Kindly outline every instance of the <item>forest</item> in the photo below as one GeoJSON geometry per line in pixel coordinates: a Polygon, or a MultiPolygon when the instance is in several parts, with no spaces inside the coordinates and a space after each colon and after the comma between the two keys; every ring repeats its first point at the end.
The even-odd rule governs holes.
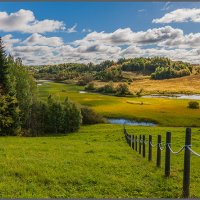
{"type": "Polygon", "coordinates": [[[79,129],[82,121],[81,111],[79,107],[73,102],[71,102],[67,97],[63,102],[57,101],[54,97],[50,95],[46,101],[42,101],[38,99],[37,92],[37,88],[35,80],[26,68],[22,64],[22,62],[20,58],[15,59],[11,56],[6,54],[6,52],[2,41],[0,38],[0,135],[19,135],[34,136],[41,135],[47,133],[49,134],[54,133],[62,132],[63,133],[73,132],[79,129]]]}
{"type": "Polygon", "coordinates": [[[80,84],[84,85],[93,80],[108,81],[112,81],[116,82],[121,81],[132,81],[131,79],[124,76],[124,72],[131,72],[137,75],[149,76],[152,80],[167,79],[181,77],[190,75],[191,74],[198,74],[200,71],[200,67],[185,62],[179,61],[173,61],[168,58],[162,57],[145,58],[141,57],[142,58],[132,58],[128,59],[122,58],[115,62],[111,60],[107,60],[102,62],[98,64],[90,63],[86,64],[80,63],[67,63],[55,65],[37,66],[28,66],[28,68],[33,74],[35,78],[40,79],[48,79],[60,81],[67,80],[78,79],[80,84]]]}

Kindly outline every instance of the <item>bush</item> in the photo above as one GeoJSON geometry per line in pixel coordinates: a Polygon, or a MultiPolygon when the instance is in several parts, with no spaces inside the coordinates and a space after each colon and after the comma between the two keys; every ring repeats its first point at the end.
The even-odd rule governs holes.
{"type": "Polygon", "coordinates": [[[143,88],[141,88],[136,92],[136,96],[141,97],[143,92],[143,88]]]}
{"type": "Polygon", "coordinates": [[[105,118],[104,118],[100,115],[90,108],[86,106],[82,107],[81,108],[82,120],[82,124],[91,124],[104,123],[106,122],[105,118]]]}
{"type": "Polygon", "coordinates": [[[88,83],[85,87],[85,90],[91,91],[95,90],[95,86],[93,82],[88,83]]]}
{"type": "Polygon", "coordinates": [[[103,87],[103,92],[106,93],[115,93],[116,92],[114,87],[113,82],[110,82],[103,87]]]}
{"type": "Polygon", "coordinates": [[[86,74],[82,76],[77,83],[77,85],[81,86],[85,86],[86,85],[90,82],[94,80],[92,79],[94,79],[92,75],[88,74],[86,74]]]}
{"type": "Polygon", "coordinates": [[[199,103],[196,101],[191,101],[189,102],[188,103],[188,108],[193,109],[199,109],[199,103]]]}
{"type": "Polygon", "coordinates": [[[97,92],[108,94],[112,94],[116,93],[116,90],[114,86],[112,81],[110,82],[107,84],[106,84],[103,86],[96,89],[97,92]]]}
{"type": "Polygon", "coordinates": [[[129,95],[131,94],[131,91],[130,93],[129,88],[127,84],[125,83],[120,83],[116,88],[116,95],[120,96],[129,95]]]}

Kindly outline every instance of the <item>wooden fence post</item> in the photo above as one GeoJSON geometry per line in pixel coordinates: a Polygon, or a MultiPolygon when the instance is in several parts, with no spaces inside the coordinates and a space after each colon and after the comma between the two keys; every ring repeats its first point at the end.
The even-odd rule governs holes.
{"type": "Polygon", "coordinates": [[[166,150],[165,154],[166,152],[165,157],[165,177],[169,177],[170,175],[170,147],[168,146],[171,146],[171,132],[167,132],[166,135],[166,150]]]}
{"type": "Polygon", "coordinates": [[[131,146],[131,139],[129,133],[128,136],[128,145],[131,146]]]}
{"type": "Polygon", "coordinates": [[[143,135],[143,156],[145,159],[145,152],[146,154],[145,149],[145,135],[143,135]]]}
{"type": "Polygon", "coordinates": [[[183,181],[183,197],[185,198],[189,198],[190,192],[189,193],[190,181],[190,151],[187,147],[189,145],[191,145],[191,128],[187,128],[186,130],[185,143],[186,146],[185,147],[184,160],[184,164],[183,181]]]}
{"type": "Polygon", "coordinates": [[[132,144],[132,148],[134,151],[134,142],[135,144],[134,138],[134,134],[132,137],[133,141],[132,144]]]}
{"type": "Polygon", "coordinates": [[[148,160],[151,161],[152,159],[152,145],[151,147],[152,141],[152,135],[149,135],[149,147],[148,160]]]}
{"type": "Polygon", "coordinates": [[[139,154],[141,154],[141,134],[139,137],[139,154]]]}
{"type": "Polygon", "coordinates": [[[131,136],[131,149],[132,147],[132,134],[131,136]]]}
{"type": "Polygon", "coordinates": [[[137,136],[135,136],[135,149],[137,152],[137,145],[138,147],[137,142],[137,136]]]}
{"type": "Polygon", "coordinates": [[[161,165],[161,150],[159,144],[161,144],[161,135],[158,135],[157,148],[157,165],[156,163],[157,167],[160,167],[161,165]]]}

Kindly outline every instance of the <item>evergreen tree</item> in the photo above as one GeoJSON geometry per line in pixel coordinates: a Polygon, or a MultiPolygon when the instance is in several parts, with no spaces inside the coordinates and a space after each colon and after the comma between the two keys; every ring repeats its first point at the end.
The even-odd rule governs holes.
{"type": "Polygon", "coordinates": [[[7,57],[3,43],[2,39],[1,38],[0,36],[0,83],[3,87],[4,89],[5,85],[5,77],[8,72],[8,66],[7,57]]]}

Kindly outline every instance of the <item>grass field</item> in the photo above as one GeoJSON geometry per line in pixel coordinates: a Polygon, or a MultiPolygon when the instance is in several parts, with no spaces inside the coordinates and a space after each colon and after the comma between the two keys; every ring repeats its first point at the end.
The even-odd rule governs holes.
{"type": "MultiPolygon", "coordinates": [[[[200,86],[199,88],[200,82],[200,75],[194,75],[177,78],[166,79],[160,80],[151,80],[149,76],[144,76],[136,74],[129,72],[124,73],[124,77],[128,77],[134,81],[130,84],[130,90],[134,93],[138,92],[141,88],[142,89],[144,94],[200,94],[200,86]]],[[[100,87],[108,83],[106,82],[95,81],[95,86],[100,87]]],[[[116,86],[117,84],[118,86],[118,82],[117,82],[112,83],[116,86]]]]}
{"type": "MultiPolygon", "coordinates": [[[[83,126],[79,132],[73,134],[48,137],[35,137],[28,138],[22,137],[0,137],[0,169],[0,173],[1,177],[0,182],[0,197],[15,197],[28,198],[32,197],[36,198],[57,197],[70,197],[77,198],[81,197],[90,198],[136,198],[143,197],[160,198],[181,197],[182,185],[183,161],[183,153],[177,156],[172,156],[171,166],[172,164],[171,177],[167,179],[163,177],[164,168],[164,151],[162,154],[162,165],[160,169],[155,167],[155,148],[154,151],[153,161],[150,163],[140,155],[129,147],[125,141],[122,131],[122,126],[118,125],[102,125],[83,126]]],[[[133,127],[127,126],[128,133],[146,134],[153,133],[153,142],[155,143],[156,134],[160,133],[164,136],[165,132],[168,130],[172,131],[172,147],[176,150],[180,148],[184,143],[184,128],[144,127],[133,127]]],[[[200,197],[200,167],[200,159],[192,155],[191,162],[191,197],[200,197]]],[[[193,145],[193,149],[200,152],[200,147],[197,147],[200,140],[200,129],[194,128],[192,137],[193,145]]]]}
{"type": "Polygon", "coordinates": [[[188,76],[179,78],[168,79],[160,80],[152,80],[148,79],[134,80],[132,84],[131,85],[131,90],[134,91],[138,91],[138,88],[143,88],[144,92],[148,94],[149,93],[150,94],[155,93],[153,94],[164,93],[176,93],[195,94],[200,94],[200,75],[190,75],[192,76],[188,76]]]}
{"type": "MultiPolygon", "coordinates": [[[[78,132],[66,135],[57,135],[38,137],[1,137],[0,140],[0,197],[7,198],[83,198],[181,198],[182,192],[183,170],[183,151],[178,155],[171,155],[171,178],[164,178],[164,152],[162,152],[162,161],[161,168],[156,168],[156,149],[153,147],[153,162],[148,162],[147,158],[144,158],[128,146],[124,137],[121,125],[103,124],[98,125],[82,126],[78,132]]],[[[154,99],[117,97],[91,93],[80,94],[79,91],[84,88],[74,85],[69,85],[57,83],[45,83],[39,87],[39,95],[41,99],[46,99],[47,95],[54,94],[59,100],[64,100],[67,96],[71,99],[79,103],[93,107],[96,111],[107,117],[147,119],[157,121],[161,126],[165,125],[169,127],[139,127],[127,126],[127,131],[131,134],[140,135],[138,134],[153,135],[153,142],[155,145],[157,136],[161,133],[164,142],[166,131],[172,131],[172,147],[175,152],[184,145],[185,127],[170,127],[171,126],[183,126],[200,125],[200,110],[191,110],[187,108],[188,100],[154,99]]],[[[191,158],[191,189],[190,193],[192,198],[200,197],[200,158],[193,156],[191,158]]],[[[192,148],[196,151],[200,153],[200,128],[192,128],[192,148]]]]}
{"type": "Polygon", "coordinates": [[[67,84],[55,83],[49,82],[39,86],[39,94],[41,98],[45,99],[48,95],[53,94],[60,100],[64,100],[67,96],[74,101],[84,105],[90,106],[99,113],[106,117],[119,118],[124,118],[142,120],[157,122],[161,126],[172,126],[176,127],[183,126],[200,126],[200,109],[189,109],[187,108],[189,100],[164,99],[158,98],[139,98],[117,97],[111,96],[94,93],[90,93],[80,94],[79,91],[85,89],[82,87],[70,84],[66,85],[67,84]]]}

